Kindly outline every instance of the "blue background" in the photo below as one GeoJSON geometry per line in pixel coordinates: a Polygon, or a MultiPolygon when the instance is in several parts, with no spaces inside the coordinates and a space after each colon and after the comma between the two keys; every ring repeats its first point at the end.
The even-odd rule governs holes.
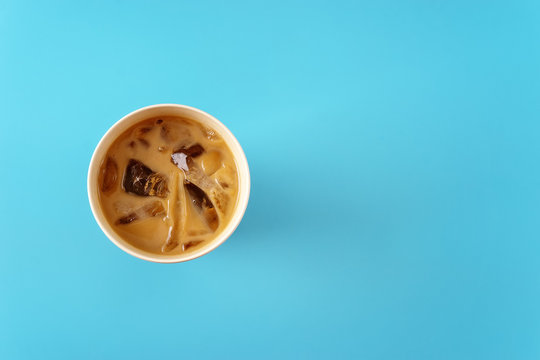
{"type": "Polygon", "coordinates": [[[1,156],[0,349],[1,359],[287,359],[540,359],[540,45],[540,4],[536,1],[301,1],[237,2],[225,1],[141,2],[127,1],[45,2],[2,0],[0,4],[0,152],[1,156]],[[188,263],[169,265],[152,264],[125,254],[106,239],[91,215],[86,192],[86,174],[91,155],[103,133],[118,119],[141,106],[166,102],[186,104],[204,109],[224,122],[243,144],[252,172],[252,194],[245,218],[234,235],[213,253],[188,263]]]}

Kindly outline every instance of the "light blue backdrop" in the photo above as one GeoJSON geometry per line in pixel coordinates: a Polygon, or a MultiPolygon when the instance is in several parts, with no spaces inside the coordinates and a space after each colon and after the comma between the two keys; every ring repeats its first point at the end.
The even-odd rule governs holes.
{"type": "Polygon", "coordinates": [[[0,4],[1,207],[0,282],[0,359],[472,359],[540,359],[540,4],[536,1],[298,1],[238,2],[186,1],[174,2],[94,1],[38,2],[2,0],[0,4]],[[90,213],[85,184],[90,157],[99,139],[116,120],[139,107],[162,102],[189,104],[215,115],[231,129],[245,149],[252,172],[252,194],[245,218],[235,234],[215,252],[187,264],[164,265],[145,262],[121,252],[101,232],[90,213]]]}

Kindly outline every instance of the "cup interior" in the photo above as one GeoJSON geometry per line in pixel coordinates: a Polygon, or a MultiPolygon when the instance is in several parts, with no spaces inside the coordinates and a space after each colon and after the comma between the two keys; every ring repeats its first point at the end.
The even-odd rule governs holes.
{"type": "Polygon", "coordinates": [[[250,188],[250,175],[246,157],[240,145],[232,133],[222,123],[212,116],[198,109],[184,105],[170,104],[161,104],[145,107],[128,114],[111,127],[100,141],[95,150],[90,163],[87,182],[89,201],[95,219],[108,238],[121,249],[130,254],[144,260],[162,263],[173,263],[187,261],[201,256],[213,250],[223,243],[235,230],[242,218],[248,203],[250,188]],[[161,116],[176,116],[190,119],[215,130],[224,140],[234,156],[238,171],[238,193],[237,202],[230,220],[226,227],[209,243],[199,248],[184,254],[168,255],[151,253],[138,248],[130,244],[117,234],[104,216],[99,199],[98,177],[101,164],[110,146],[122,133],[133,125],[146,119],[161,116]]]}

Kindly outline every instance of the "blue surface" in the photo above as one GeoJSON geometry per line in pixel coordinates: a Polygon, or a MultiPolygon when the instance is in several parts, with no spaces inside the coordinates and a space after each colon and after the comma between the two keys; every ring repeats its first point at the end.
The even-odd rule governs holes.
{"type": "Polygon", "coordinates": [[[279,2],[255,3],[192,1],[147,4],[132,1],[44,2],[0,1],[0,151],[2,163],[0,215],[0,359],[319,359],[540,359],[540,46],[540,4],[536,1],[481,1],[279,2]],[[91,215],[86,192],[87,165],[98,140],[115,121],[139,107],[167,101],[199,107],[223,121],[243,144],[252,172],[252,195],[246,216],[235,234],[215,252],[186,264],[162,265],[145,262],[121,252],[102,233],[91,215]]]}

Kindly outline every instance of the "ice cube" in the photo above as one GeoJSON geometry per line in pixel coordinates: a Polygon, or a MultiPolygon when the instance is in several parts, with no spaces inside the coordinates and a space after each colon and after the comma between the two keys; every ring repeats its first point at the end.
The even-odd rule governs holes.
{"type": "Polygon", "coordinates": [[[189,156],[193,157],[194,158],[199,156],[204,153],[205,149],[199,144],[198,143],[193,145],[188,148],[182,148],[176,151],[177,152],[182,152],[189,156]]]}
{"type": "Polygon", "coordinates": [[[179,145],[179,141],[182,139],[188,139],[192,137],[191,131],[189,129],[189,123],[182,120],[176,120],[174,126],[166,122],[161,123],[160,131],[160,135],[163,140],[168,144],[179,145]]]}
{"type": "Polygon", "coordinates": [[[205,193],[205,192],[195,185],[187,181],[184,185],[188,192],[192,201],[196,206],[196,207],[200,209],[204,207],[213,207],[213,205],[210,200],[205,193]]]}
{"type": "Polygon", "coordinates": [[[202,169],[208,177],[214,173],[222,166],[222,162],[221,155],[218,151],[211,151],[202,155],[200,163],[202,169]]]}
{"type": "Polygon", "coordinates": [[[222,188],[227,189],[233,184],[236,182],[237,175],[235,169],[229,166],[223,165],[213,174],[213,176],[222,187],[222,188]]]}
{"type": "Polygon", "coordinates": [[[138,139],[139,139],[143,138],[146,134],[152,130],[152,128],[150,127],[142,127],[134,130],[134,136],[138,139]]]}
{"type": "Polygon", "coordinates": [[[188,242],[183,244],[183,250],[186,251],[190,248],[198,245],[202,243],[204,241],[202,240],[192,240],[188,242]]]}
{"type": "Polygon", "coordinates": [[[204,149],[198,143],[188,148],[184,147],[174,151],[171,155],[171,161],[184,172],[186,179],[204,189],[212,187],[212,182],[215,186],[215,183],[194,163],[192,154],[198,156],[204,152],[204,149]]]}
{"type": "Polygon", "coordinates": [[[165,214],[165,210],[161,202],[159,201],[155,201],[153,202],[148,204],[143,207],[142,209],[145,215],[155,217],[153,216],[157,216],[165,214]]]}
{"type": "Polygon", "coordinates": [[[166,141],[168,143],[176,142],[178,139],[178,134],[176,134],[171,127],[164,123],[161,127],[160,131],[160,135],[162,139],[166,141]]]}
{"type": "Polygon", "coordinates": [[[129,214],[125,216],[118,219],[115,223],[117,225],[128,224],[138,219],[138,217],[136,213],[129,213],[129,214]]]}
{"type": "Polygon", "coordinates": [[[170,227],[167,239],[165,243],[162,247],[162,252],[169,252],[176,248],[179,244],[177,238],[174,227],[170,227]]]}
{"type": "Polygon", "coordinates": [[[171,251],[177,247],[179,243],[178,240],[183,233],[184,219],[182,219],[182,214],[184,214],[185,202],[184,191],[180,192],[179,185],[179,179],[182,174],[174,174],[171,179],[171,191],[167,199],[168,207],[168,211],[167,216],[169,224],[169,229],[167,237],[161,249],[164,253],[171,251]]]}
{"type": "Polygon", "coordinates": [[[201,125],[199,125],[199,127],[203,135],[204,136],[211,141],[215,142],[220,141],[221,141],[221,137],[218,135],[216,131],[210,128],[207,128],[201,125]]]}
{"type": "Polygon", "coordinates": [[[191,159],[199,156],[205,152],[204,148],[200,144],[196,144],[189,147],[183,147],[174,151],[171,156],[172,162],[185,172],[189,170],[191,166],[192,168],[193,163],[191,159]]]}
{"type": "Polygon", "coordinates": [[[182,152],[175,152],[171,154],[171,161],[179,168],[185,172],[189,171],[190,166],[192,166],[192,158],[190,157],[186,154],[182,152]]]}
{"type": "Polygon", "coordinates": [[[204,192],[205,192],[220,213],[224,213],[228,202],[228,196],[225,192],[222,186],[213,179],[206,175],[204,171],[193,161],[192,157],[187,155],[186,149],[180,149],[171,154],[171,161],[184,172],[186,180],[190,183],[194,184],[204,192]]]}
{"type": "Polygon", "coordinates": [[[100,182],[101,186],[101,191],[105,193],[111,191],[116,185],[118,177],[118,168],[116,162],[111,157],[107,157],[106,161],[104,163],[101,168],[100,175],[101,180],[100,182]]]}
{"type": "Polygon", "coordinates": [[[194,184],[189,182],[185,182],[184,185],[188,193],[191,200],[195,207],[202,215],[210,229],[213,231],[217,230],[219,225],[219,221],[218,216],[213,204],[207,195],[204,191],[194,184]]]}
{"type": "Polygon", "coordinates": [[[134,221],[156,216],[165,215],[165,209],[160,201],[153,201],[130,213],[118,219],[115,224],[120,225],[128,224],[134,221]]]}
{"type": "Polygon", "coordinates": [[[146,148],[148,148],[150,145],[148,141],[144,139],[141,138],[137,140],[146,148]]]}
{"type": "Polygon", "coordinates": [[[220,138],[218,134],[212,129],[206,129],[206,136],[208,139],[213,141],[220,140],[220,138]]]}
{"type": "Polygon", "coordinates": [[[138,160],[130,159],[125,171],[123,179],[123,187],[126,192],[135,194],[141,196],[156,196],[164,198],[168,195],[167,182],[163,175],[155,172],[138,160]]]}

